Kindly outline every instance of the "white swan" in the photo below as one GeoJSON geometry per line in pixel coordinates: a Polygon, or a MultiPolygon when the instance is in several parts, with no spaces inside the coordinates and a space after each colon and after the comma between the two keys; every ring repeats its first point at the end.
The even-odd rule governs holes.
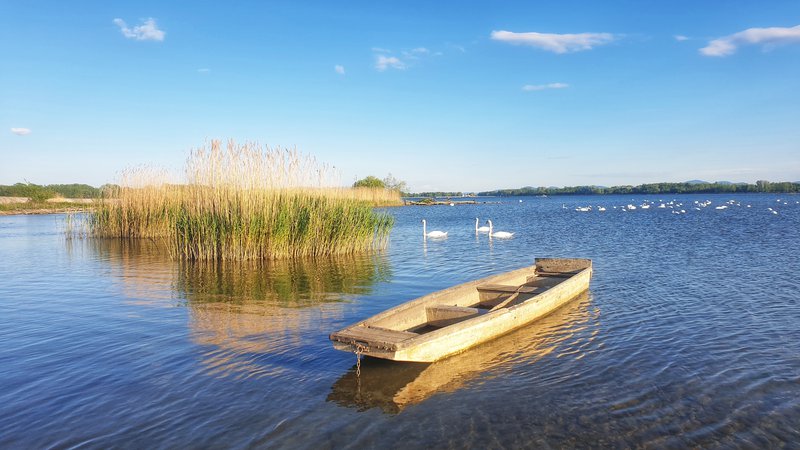
{"type": "Polygon", "coordinates": [[[475,227],[476,234],[480,232],[489,232],[491,227],[485,226],[478,227],[479,222],[479,218],[476,218],[475,227]]]}
{"type": "Polygon", "coordinates": [[[510,238],[512,237],[514,233],[512,232],[507,232],[503,231],[493,232],[493,225],[491,220],[487,220],[490,229],[489,234],[490,236],[498,238],[510,238]]]}
{"type": "Polygon", "coordinates": [[[447,237],[447,232],[437,231],[435,231],[427,232],[426,227],[426,220],[422,218],[423,229],[423,233],[424,237],[439,238],[447,237]]]}

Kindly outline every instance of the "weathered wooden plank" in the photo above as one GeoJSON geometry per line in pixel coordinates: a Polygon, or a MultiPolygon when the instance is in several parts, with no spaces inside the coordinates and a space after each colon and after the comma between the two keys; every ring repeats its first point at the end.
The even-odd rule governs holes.
{"type": "Polygon", "coordinates": [[[379,327],[369,326],[355,326],[332,334],[331,339],[351,344],[362,343],[374,347],[392,350],[396,350],[399,343],[410,338],[418,336],[420,334],[406,331],[393,330],[379,327]]]}
{"type": "Polygon", "coordinates": [[[534,293],[537,288],[533,286],[515,286],[511,285],[489,284],[477,285],[477,289],[482,292],[489,292],[512,293],[534,293]]]}
{"type": "Polygon", "coordinates": [[[518,298],[520,294],[520,292],[515,292],[506,299],[491,308],[490,311],[492,312],[508,306],[518,298]]]}
{"type": "Polygon", "coordinates": [[[547,277],[568,278],[572,277],[578,271],[574,272],[549,272],[539,271],[536,275],[547,277]]]}
{"type": "Polygon", "coordinates": [[[584,269],[591,267],[591,263],[589,260],[568,258],[536,258],[535,263],[536,261],[537,272],[560,272],[562,273],[567,272],[576,273],[584,269]]]}
{"type": "Polygon", "coordinates": [[[486,312],[487,311],[476,308],[442,305],[435,305],[426,308],[428,324],[439,327],[447,326],[449,325],[468,318],[474,317],[486,312]]]}

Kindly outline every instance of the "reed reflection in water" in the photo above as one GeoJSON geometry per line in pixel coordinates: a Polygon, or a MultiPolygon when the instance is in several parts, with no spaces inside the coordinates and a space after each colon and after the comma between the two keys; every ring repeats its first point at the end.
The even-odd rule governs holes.
{"type": "Polygon", "coordinates": [[[245,377],[272,375],[281,370],[267,355],[284,354],[303,344],[309,330],[343,316],[339,305],[357,295],[370,295],[374,285],[392,277],[388,261],[383,254],[297,258],[262,262],[246,261],[196,262],[171,260],[158,242],[141,240],[92,240],[92,249],[109,263],[114,279],[118,280],[127,297],[139,305],[188,307],[189,337],[203,349],[202,361],[210,375],[245,377]]]}
{"type": "Polygon", "coordinates": [[[585,292],[567,304],[545,317],[517,330],[464,352],[433,363],[405,363],[365,357],[361,364],[359,376],[355,365],[346,372],[332,387],[327,399],[342,406],[351,407],[361,411],[373,408],[379,408],[386,413],[397,414],[409,406],[420,403],[438,393],[453,392],[476,380],[485,381],[522,364],[530,364],[549,354],[568,354],[575,359],[581,359],[579,353],[591,348],[598,329],[600,311],[592,305],[590,292],[585,292]]]}

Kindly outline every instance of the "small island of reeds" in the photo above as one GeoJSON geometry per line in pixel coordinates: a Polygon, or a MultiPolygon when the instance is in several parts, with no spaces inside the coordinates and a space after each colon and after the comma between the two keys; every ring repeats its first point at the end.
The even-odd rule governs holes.
{"type": "Polygon", "coordinates": [[[123,173],[119,184],[109,187],[93,212],[89,214],[83,231],[87,236],[101,238],[145,238],[163,241],[173,256],[179,259],[212,261],[231,260],[264,260],[290,257],[352,254],[384,248],[394,217],[374,207],[402,204],[398,190],[336,187],[332,182],[333,174],[328,167],[319,165],[314,158],[302,155],[295,150],[273,149],[250,143],[240,144],[230,141],[225,146],[216,140],[191,152],[187,160],[184,182],[169,183],[164,171],[146,167],[130,169],[123,173]]]}

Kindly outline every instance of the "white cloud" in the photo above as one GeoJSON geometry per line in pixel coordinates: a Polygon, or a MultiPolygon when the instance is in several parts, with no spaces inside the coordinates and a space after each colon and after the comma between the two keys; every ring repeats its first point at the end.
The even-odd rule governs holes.
{"type": "Polygon", "coordinates": [[[706,56],[728,56],[736,52],[738,46],[751,44],[753,45],[762,44],[765,50],[769,50],[781,44],[800,43],[800,25],[791,27],[752,28],[733,34],[710,41],[706,47],[699,49],[700,53],[706,56]]]}
{"type": "Polygon", "coordinates": [[[336,65],[335,64],[334,69],[337,74],[344,75],[345,73],[345,68],[341,65],[336,65]]]}
{"type": "Polygon", "coordinates": [[[31,134],[31,130],[27,128],[11,128],[10,131],[14,134],[22,136],[31,134]]]}
{"type": "Polygon", "coordinates": [[[526,45],[534,47],[559,54],[589,50],[596,46],[607,44],[614,40],[614,35],[607,33],[554,34],[533,32],[519,33],[500,30],[502,31],[492,31],[491,35],[491,39],[517,45],[526,45]]]}
{"type": "Polygon", "coordinates": [[[201,73],[209,73],[211,70],[208,68],[200,68],[196,70],[198,71],[196,72],[201,73]]]}
{"type": "Polygon", "coordinates": [[[372,47],[371,51],[378,53],[391,53],[391,50],[383,48],[377,47],[372,47]]]}
{"type": "Polygon", "coordinates": [[[677,41],[685,41],[689,40],[689,37],[682,35],[674,35],[674,39],[677,41]]]}
{"type": "Polygon", "coordinates": [[[565,83],[548,83],[550,84],[534,85],[524,85],[522,89],[524,91],[538,91],[550,89],[563,89],[569,87],[569,85],[565,83]]]}
{"type": "Polygon", "coordinates": [[[376,55],[376,62],[375,66],[378,71],[384,71],[388,68],[392,68],[402,70],[406,69],[406,64],[395,56],[376,55]]]}
{"type": "Polygon", "coordinates": [[[729,41],[724,39],[719,39],[709,42],[708,46],[699,49],[700,53],[707,56],[726,56],[735,53],[736,49],[736,45],[729,41]]]}
{"type": "Polygon", "coordinates": [[[134,27],[132,29],[128,27],[124,20],[118,18],[113,19],[113,23],[120,27],[120,31],[126,38],[143,41],[145,40],[164,41],[165,32],[159,29],[156,24],[155,19],[151,18],[144,20],[142,24],[134,27]]]}

